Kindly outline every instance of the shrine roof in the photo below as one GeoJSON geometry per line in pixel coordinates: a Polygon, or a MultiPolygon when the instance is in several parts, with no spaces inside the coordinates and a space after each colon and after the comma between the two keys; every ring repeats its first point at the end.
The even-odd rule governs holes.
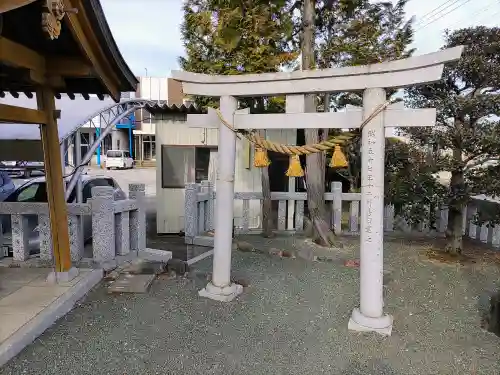
{"type": "Polygon", "coordinates": [[[47,1],[19,0],[11,0],[7,3],[16,3],[20,5],[4,9],[0,5],[0,19],[0,97],[7,91],[16,96],[20,91],[30,96],[40,84],[50,83],[57,96],[66,92],[71,99],[74,94],[90,95],[95,93],[102,100],[107,93],[117,102],[120,98],[120,93],[135,91],[138,81],[122,57],[110,30],[99,0],[59,0],[53,2],[63,4],[66,13],[62,19],[60,33],[56,39],[51,40],[48,33],[42,26],[42,14],[50,14],[44,6],[47,1]]]}

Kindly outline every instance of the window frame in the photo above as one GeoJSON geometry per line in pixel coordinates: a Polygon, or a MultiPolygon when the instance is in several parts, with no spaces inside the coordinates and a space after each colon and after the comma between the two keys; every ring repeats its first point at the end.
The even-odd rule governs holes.
{"type": "Polygon", "coordinates": [[[166,189],[181,189],[185,188],[185,185],[189,183],[196,183],[196,149],[206,149],[218,151],[218,147],[211,145],[174,145],[162,144],[160,153],[161,167],[161,188],[166,189]],[[164,153],[166,149],[188,149],[192,150],[193,164],[187,178],[188,180],[183,182],[183,184],[167,183],[165,182],[164,173],[164,153]]]}
{"type": "Polygon", "coordinates": [[[3,201],[5,202],[16,203],[46,203],[46,201],[31,200],[27,200],[19,201],[18,199],[21,194],[28,189],[32,188],[34,186],[38,186],[38,187],[33,198],[36,198],[40,188],[44,185],[45,185],[45,194],[47,194],[46,187],[46,182],[35,182],[20,186],[18,189],[17,189],[9,196],[3,201]]]}

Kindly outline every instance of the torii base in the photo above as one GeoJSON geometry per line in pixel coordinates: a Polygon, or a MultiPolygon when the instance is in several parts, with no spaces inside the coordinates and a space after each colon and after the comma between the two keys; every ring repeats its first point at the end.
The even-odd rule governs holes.
{"type": "Polygon", "coordinates": [[[231,285],[224,287],[220,287],[216,286],[209,282],[206,287],[198,292],[199,296],[222,302],[229,302],[231,301],[243,292],[243,286],[233,283],[231,285]]]}
{"type": "Polygon", "coordinates": [[[375,332],[380,334],[384,336],[390,336],[392,332],[393,321],[393,317],[390,315],[384,315],[379,318],[375,318],[367,317],[362,314],[358,308],[355,308],[352,313],[351,317],[348,324],[348,329],[353,331],[362,332],[375,332]]]}

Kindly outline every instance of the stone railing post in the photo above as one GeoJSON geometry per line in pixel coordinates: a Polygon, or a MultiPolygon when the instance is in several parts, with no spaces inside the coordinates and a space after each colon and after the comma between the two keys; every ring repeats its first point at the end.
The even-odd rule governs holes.
{"type": "Polygon", "coordinates": [[[212,196],[213,194],[213,185],[211,181],[206,180],[202,182],[201,188],[203,192],[208,194],[208,198],[204,205],[204,230],[209,231],[213,230],[213,225],[214,205],[214,201],[212,196]]]}
{"type": "Polygon", "coordinates": [[[117,255],[127,255],[130,251],[130,242],[131,238],[130,223],[130,211],[124,211],[115,214],[115,229],[116,249],[117,255]]]}
{"type": "Polygon", "coordinates": [[[12,214],[11,217],[12,236],[13,258],[16,261],[26,261],[29,257],[29,235],[26,216],[21,214],[12,214]]]}
{"type": "Polygon", "coordinates": [[[191,244],[193,240],[196,236],[198,232],[198,219],[197,196],[199,189],[199,185],[195,183],[191,183],[186,185],[185,192],[185,211],[184,215],[185,227],[185,239],[186,243],[191,244]]]}
{"type": "Polygon", "coordinates": [[[392,205],[388,205],[384,207],[384,220],[383,224],[384,226],[384,230],[388,232],[393,232],[394,230],[394,206],[392,205]]]}
{"type": "Polygon", "coordinates": [[[84,252],[84,240],[82,230],[82,217],[78,215],[74,215],[68,214],[68,223],[70,246],[70,254],[72,262],[78,262],[83,258],[84,252]]]}
{"type": "Polygon", "coordinates": [[[114,192],[112,187],[102,186],[97,186],[92,188],[92,199],[90,200],[92,215],[92,234],[93,256],[93,260],[100,263],[115,259],[115,247],[114,204],[114,192]]]}
{"type": "Polygon", "coordinates": [[[137,201],[137,210],[131,211],[129,220],[130,228],[130,251],[144,251],[146,248],[146,212],[145,189],[145,184],[129,184],[129,198],[137,201]]]}
{"type": "Polygon", "coordinates": [[[338,235],[342,232],[341,228],[342,212],[342,183],[337,181],[331,182],[331,190],[333,194],[332,209],[332,224],[334,233],[338,235]]]}
{"type": "Polygon", "coordinates": [[[205,188],[206,186],[206,190],[208,193],[208,201],[206,207],[206,215],[207,221],[206,226],[206,230],[210,231],[214,230],[214,224],[215,226],[214,219],[215,211],[214,186],[213,182],[209,181],[206,181],[205,188]]]}
{"type": "MultiPolygon", "coordinates": [[[[84,252],[84,240],[82,230],[82,220],[81,216],[68,214],[68,224],[70,244],[70,253],[72,261],[77,262],[83,258],[84,252]]],[[[49,215],[45,214],[38,215],[38,232],[40,240],[40,259],[44,261],[53,261],[52,242],[50,228],[50,222],[49,215]]]]}
{"type": "Polygon", "coordinates": [[[51,235],[50,219],[48,214],[38,215],[38,232],[40,240],[40,259],[43,261],[53,261],[53,255],[51,235]]]}

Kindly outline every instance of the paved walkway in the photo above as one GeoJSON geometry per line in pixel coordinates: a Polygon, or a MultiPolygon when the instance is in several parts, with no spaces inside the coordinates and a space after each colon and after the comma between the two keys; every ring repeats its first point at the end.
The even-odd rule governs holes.
{"type": "MultiPolygon", "coordinates": [[[[225,304],[199,298],[196,292],[207,283],[205,273],[211,269],[211,258],[197,264],[197,275],[187,279],[174,279],[164,276],[154,282],[149,293],[142,295],[108,295],[103,287],[95,290],[84,303],[75,309],[1,370],[1,374],[41,374],[45,375],[96,374],[128,375],[135,374],[253,374],[341,374],[358,375],[500,374],[500,338],[479,328],[477,297],[486,288],[498,287],[500,273],[497,267],[478,264],[463,266],[444,266],[422,261],[417,253],[426,248],[426,244],[391,241],[386,244],[386,261],[390,274],[387,280],[386,310],[395,316],[395,325],[392,337],[386,338],[372,334],[359,334],[346,331],[351,309],[357,304],[358,270],[344,267],[341,260],[354,257],[351,246],[346,246],[338,255],[339,262],[312,262],[251,253],[236,253],[233,259],[234,276],[250,283],[239,300],[225,304]]],[[[289,241],[274,240],[273,246],[293,246],[289,241]]],[[[259,242],[256,247],[264,248],[270,245],[259,242]]]]}

